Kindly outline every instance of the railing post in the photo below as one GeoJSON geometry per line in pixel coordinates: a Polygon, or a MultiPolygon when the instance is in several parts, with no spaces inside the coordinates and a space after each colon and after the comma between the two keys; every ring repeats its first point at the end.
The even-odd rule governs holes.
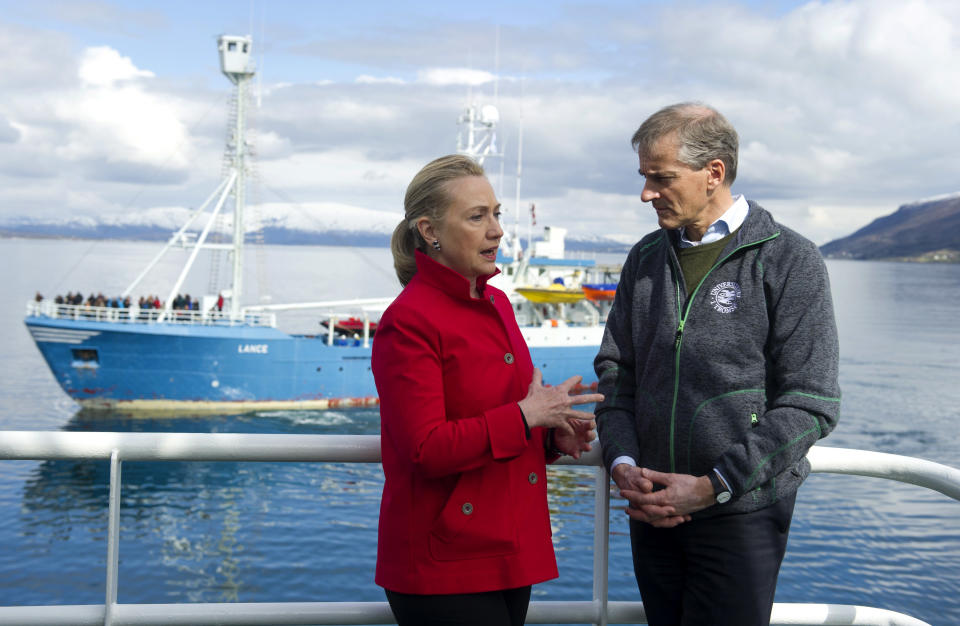
{"type": "Polygon", "coordinates": [[[107,569],[104,626],[111,626],[113,617],[113,610],[117,601],[119,553],[120,507],[121,477],[121,462],[119,450],[115,448],[111,453],[108,520],[107,569]]]}
{"type": "Polygon", "coordinates": [[[609,480],[601,460],[601,465],[595,469],[595,501],[593,579],[593,601],[595,609],[599,614],[598,626],[607,626],[608,612],[608,566],[609,544],[609,511],[610,495],[609,480]]]}

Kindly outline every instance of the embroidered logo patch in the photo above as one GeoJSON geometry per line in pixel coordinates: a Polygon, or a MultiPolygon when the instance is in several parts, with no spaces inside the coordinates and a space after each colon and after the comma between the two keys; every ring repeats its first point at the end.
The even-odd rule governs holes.
{"type": "Polygon", "coordinates": [[[731,313],[736,310],[741,294],[741,289],[738,283],[734,282],[723,282],[716,285],[710,292],[710,301],[713,307],[717,312],[727,314],[731,313]]]}

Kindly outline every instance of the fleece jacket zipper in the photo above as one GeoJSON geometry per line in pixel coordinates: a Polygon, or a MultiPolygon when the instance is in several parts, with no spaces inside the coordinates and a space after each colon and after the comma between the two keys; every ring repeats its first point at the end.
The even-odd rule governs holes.
{"type": "MultiPolygon", "coordinates": [[[[680,357],[680,350],[687,318],[690,312],[692,303],[704,283],[711,273],[735,254],[744,249],[762,244],[779,236],[779,231],[769,237],[739,246],[714,264],[701,279],[688,299],[685,308],[681,306],[680,291],[680,280],[682,273],[678,263],[673,254],[669,256],[674,269],[677,307],[679,320],[675,338],[674,375],[674,388],[670,414],[670,432],[669,436],[670,468],[670,473],[676,473],[675,444],[676,410],[679,391],[680,357]]],[[[668,239],[666,245],[671,245],[668,239]]]]}

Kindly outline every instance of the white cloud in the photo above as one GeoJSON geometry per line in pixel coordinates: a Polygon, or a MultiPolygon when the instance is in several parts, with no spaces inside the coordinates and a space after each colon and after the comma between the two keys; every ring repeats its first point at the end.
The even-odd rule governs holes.
{"type": "MultiPolygon", "coordinates": [[[[805,235],[820,246],[833,239],[850,234],[877,218],[892,212],[894,207],[885,204],[860,206],[849,204],[838,205],[818,204],[809,205],[789,203],[779,208],[787,210],[791,220],[786,225],[796,229],[803,224],[805,235]]],[[[771,203],[771,208],[775,207],[777,203],[771,203]]]]}
{"type": "Polygon", "coordinates": [[[956,45],[956,24],[960,23],[960,3],[933,0],[856,0],[811,2],[779,17],[765,16],[734,5],[713,5],[710,20],[702,20],[703,6],[682,5],[665,10],[657,28],[651,28],[650,48],[669,51],[660,67],[676,79],[666,81],[662,88],[677,91],[679,97],[665,96],[661,104],[682,99],[702,99],[720,108],[737,126],[742,142],[739,187],[753,196],[770,198],[770,210],[802,232],[835,237],[850,233],[845,215],[867,216],[861,207],[886,207],[887,214],[896,209],[897,200],[956,189],[960,171],[954,162],[936,156],[960,139],[955,115],[960,99],[960,46],[956,45]],[[829,211],[811,211],[808,207],[830,207],[829,211]],[[826,218],[837,215],[832,227],[826,218]]]}
{"type": "MultiPolygon", "coordinates": [[[[521,207],[537,202],[539,226],[556,223],[576,234],[637,236],[657,227],[647,205],[642,204],[629,137],[643,119],[662,105],[686,99],[704,100],[722,110],[737,127],[742,139],[740,170],[735,189],[762,203],[780,220],[820,243],[849,233],[904,202],[956,190],[960,164],[946,156],[960,140],[956,111],[960,105],[959,3],[946,0],[820,0],[775,14],[732,3],[665,3],[643,12],[597,2],[589,10],[546,12],[539,23],[503,29],[499,74],[500,144],[506,154],[501,195],[507,209],[513,206],[519,114],[523,108],[524,172],[521,207]]],[[[138,206],[170,206],[202,200],[216,185],[225,124],[216,97],[195,82],[207,75],[221,89],[215,55],[206,41],[202,57],[156,62],[125,38],[105,36],[84,50],[69,36],[51,31],[29,31],[0,24],[0,53],[12,67],[0,77],[0,117],[19,133],[19,142],[0,141],[0,206],[4,214],[34,211],[130,211],[133,196],[138,206]],[[131,183],[151,185],[151,195],[138,196],[131,183]]],[[[299,57],[266,54],[270,83],[255,118],[260,169],[266,187],[289,196],[280,204],[334,207],[345,220],[363,211],[400,211],[404,189],[415,172],[431,158],[455,150],[456,120],[468,96],[492,102],[495,72],[468,68],[485,55],[493,67],[492,40],[479,27],[430,17],[416,27],[381,22],[373,15],[362,19],[364,37],[329,40],[305,31],[296,36],[324,43],[299,57]],[[283,74],[281,64],[298,67],[300,73],[283,74]]],[[[500,163],[489,161],[488,170],[496,179],[500,163]]]]}
{"type": "Polygon", "coordinates": [[[104,46],[86,48],[82,56],[79,71],[79,77],[85,85],[97,87],[110,87],[119,82],[139,78],[149,78],[154,77],[153,72],[138,69],[129,57],[123,56],[114,49],[104,46]]]}
{"type": "Polygon", "coordinates": [[[367,100],[356,94],[348,98],[337,98],[318,104],[318,114],[328,120],[335,119],[346,119],[353,123],[362,123],[366,121],[388,121],[398,119],[398,112],[396,107],[385,101],[381,102],[367,100]]]}
{"type": "Polygon", "coordinates": [[[367,75],[360,75],[354,80],[358,84],[378,84],[399,85],[406,84],[403,79],[396,77],[378,77],[367,75]]]}
{"type": "Polygon", "coordinates": [[[260,170],[265,181],[269,181],[269,193],[275,193],[283,200],[294,200],[294,204],[307,205],[320,199],[354,205],[361,204],[371,210],[402,211],[403,193],[410,179],[423,164],[414,158],[404,159],[375,160],[363,152],[349,149],[339,149],[321,152],[300,152],[278,159],[261,161],[260,170]]]}
{"type": "Polygon", "coordinates": [[[490,72],[465,68],[432,68],[418,72],[418,82],[430,85],[444,86],[453,85],[465,85],[478,86],[494,82],[497,77],[490,72]]]}
{"type": "MultiPolygon", "coordinates": [[[[519,231],[523,239],[527,237],[529,204],[535,200],[537,224],[532,231],[535,236],[542,234],[543,227],[556,224],[568,227],[568,237],[593,234],[625,242],[636,241],[658,227],[655,214],[650,205],[642,202],[638,194],[600,193],[584,189],[567,189],[557,197],[532,198],[522,203],[519,218],[519,231]]],[[[514,217],[512,213],[503,223],[513,229],[514,217]]]]}
{"type": "Polygon", "coordinates": [[[955,44],[955,25],[960,17],[960,8],[956,3],[933,0],[874,1],[811,3],[792,13],[771,31],[771,48],[800,62],[794,67],[800,72],[811,66],[825,74],[825,83],[841,89],[845,100],[854,88],[864,90],[866,95],[877,92],[909,102],[912,107],[939,109],[944,106],[960,104],[960,93],[948,87],[960,78],[960,51],[955,44]]]}
{"type": "Polygon", "coordinates": [[[53,111],[59,121],[71,125],[64,139],[54,149],[58,156],[71,161],[101,159],[107,162],[130,161],[164,169],[186,168],[189,164],[191,153],[188,133],[175,100],[163,93],[153,93],[136,83],[124,83],[130,78],[152,76],[151,72],[136,68],[128,58],[120,56],[115,50],[104,47],[87,49],[79,69],[82,85],[76,92],[66,92],[54,96],[53,111]]]}
{"type": "Polygon", "coordinates": [[[10,121],[0,116],[0,142],[7,143],[15,143],[24,137],[24,128],[19,124],[10,121]]]}
{"type": "Polygon", "coordinates": [[[290,155],[292,148],[290,140],[286,137],[281,136],[275,132],[269,131],[257,133],[255,143],[256,154],[260,159],[271,160],[285,157],[290,155]]]}

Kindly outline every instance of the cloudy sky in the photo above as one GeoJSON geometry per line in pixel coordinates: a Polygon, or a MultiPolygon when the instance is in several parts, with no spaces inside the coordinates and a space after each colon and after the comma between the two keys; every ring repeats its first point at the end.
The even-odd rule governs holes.
{"type": "MultiPolygon", "coordinates": [[[[470,101],[499,104],[505,177],[499,183],[509,223],[514,220],[518,133],[523,128],[522,223],[534,201],[538,224],[562,225],[577,233],[636,239],[657,225],[651,209],[638,200],[642,184],[628,140],[641,121],[658,107],[681,100],[701,100],[716,106],[736,125],[741,137],[741,166],[734,190],[762,203],[782,221],[820,244],[851,232],[904,203],[960,190],[960,4],[956,0],[738,1],[667,2],[607,0],[589,2],[494,0],[478,3],[369,1],[365,2],[87,1],[1,0],[0,19],[0,223],[20,218],[124,219],[198,206],[214,189],[220,175],[230,83],[220,74],[215,39],[221,33],[253,34],[261,104],[252,111],[261,183],[250,195],[253,202],[323,219],[394,222],[400,218],[403,192],[412,175],[431,158],[456,150],[457,117],[470,101]]],[[[488,170],[499,175],[500,164],[488,160],[488,170]]]]}

